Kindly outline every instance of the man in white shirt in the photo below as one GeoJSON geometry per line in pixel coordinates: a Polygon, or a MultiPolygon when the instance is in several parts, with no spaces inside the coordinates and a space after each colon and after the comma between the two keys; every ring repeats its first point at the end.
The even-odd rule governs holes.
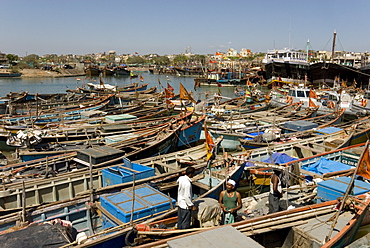
{"type": "Polygon", "coordinates": [[[274,174],[272,176],[270,180],[270,185],[269,202],[269,214],[274,213],[280,211],[280,198],[282,198],[282,190],[281,181],[279,177],[281,173],[282,172],[278,170],[274,170],[274,174]]]}
{"type": "Polygon", "coordinates": [[[191,215],[191,210],[195,211],[197,209],[196,208],[192,202],[192,182],[191,178],[193,177],[195,173],[195,169],[193,167],[189,166],[186,170],[186,174],[184,176],[180,176],[177,181],[178,185],[178,200],[177,198],[178,206],[178,229],[186,229],[190,227],[191,215]]]}

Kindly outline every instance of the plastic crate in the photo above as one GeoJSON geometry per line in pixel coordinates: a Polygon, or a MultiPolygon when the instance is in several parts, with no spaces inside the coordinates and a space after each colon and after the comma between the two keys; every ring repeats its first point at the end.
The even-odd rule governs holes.
{"type": "Polygon", "coordinates": [[[77,158],[89,163],[90,158],[91,156],[91,162],[93,165],[97,164],[123,156],[124,152],[124,151],[108,146],[100,146],[98,147],[90,148],[77,151],[77,158]]]}
{"type": "Polygon", "coordinates": [[[115,166],[107,168],[102,170],[102,177],[103,187],[118,184],[124,183],[128,182],[133,181],[133,177],[135,174],[135,180],[138,180],[146,178],[153,176],[155,176],[155,169],[147,166],[142,165],[135,163],[131,163],[131,167],[128,168],[124,166],[115,166]]]}
{"type": "Polygon", "coordinates": [[[107,215],[102,214],[101,219],[102,217],[102,228],[103,230],[109,228],[118,226],[118,224],[117,224],[106,216],[107,215]]]}
{"type": "MultiPolygon", "coordinates": [[[[143,220],[169,209],[174,206],[176,201],[174,199],[170,198],[159,191],[153,188],[146,184],[144,184],[135,188],[135,192],[133,214],[133,220],[139,219],[143,220]]],[[[131,217],[133,197],[133,192],[132,188],[130,188],[118,193],[111,194],[103,196],[100,199],[102,207],[124,223],[129,222],[131,217]]]]}
{"type": "Polygon", "coordinates": [[[133,115],[127,114],[122,114],[118,115],[109,115],[105,117],[105,122],[108,123],[114,123],[122,121],[129,120],[137,119],[137,117],[133,115]]]}
{"type": "Polygon", "coordinates": [[[285,123],[284,126],[285,128],[297,131],[304,131],[313,129],[318,127],[318,124],[316,123],[311,122],[307,121],[297,120],[299,121],[290,121],[285,123]]]}
{"type": "MultiPolygon", "coordinates": [[[[334,200],[345,195],[347,188],[351,180],[351,178],[347,177],[339,177],[337,178],[328,180],[320,182],[318,184],[317,201],[318,203],[326,201],[334,200]]],[[[353,191],[353,195],[355,196],[367,193],[370,189],[370,184],[355,179],[353,191]]]]}

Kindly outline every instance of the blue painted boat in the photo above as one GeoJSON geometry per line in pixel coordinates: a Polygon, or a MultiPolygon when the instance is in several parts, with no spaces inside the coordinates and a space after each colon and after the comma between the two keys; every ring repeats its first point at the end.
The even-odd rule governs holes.
{"type": "Polygon", "coordinates": [[[205,115],[198,117],[195,121],[188,123],[190,124],[185,124],[186,126],[181,129],[179,135],[179,140],[177,144],[177,147],[182,147],[192,145],[197,143],[200,139],[201,134],[205,120],[206,116],[205,115]]]}
{"type": "Polygon", "coordinates": [[[7,73],[2,73],[4,72],[0,73],[0,77],[21,77],[22,73],[9,73],[11,72],[7,73]]]}
{"type": "Polygon", "coordinates": [[[71,119],[78,118],[82,117],[80,116],[81,112],[101,109],[102,108],[109,104],[110,100],[110,98],[114,95],[108,95],[104,97],[103,96],[102,100],[91,106],[82,106],[78,108],[63,111],[50,113],[51,114],[42,114],[38,116],[34,116],[26,115],[10,117],[3,117],[0,121],[4,123],[17,123],[27,121],[31,119],[41,123],[43,123],[55,121],[61,121],[61,116],[66,116],[62,118],[66,120],[71,119]]]}

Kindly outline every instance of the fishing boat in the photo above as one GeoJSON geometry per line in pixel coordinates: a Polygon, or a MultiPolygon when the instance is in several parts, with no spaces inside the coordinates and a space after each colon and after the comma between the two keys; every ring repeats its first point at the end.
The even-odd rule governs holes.
{"type": "MultiPolygon", "coordinates": [[[[22,196],[23,188],[27,193],[25,196],[25,200],[28,205],[34,206],[48,202],[68,200],[78,196],[80,192],[86,192],[89,180],[95,190],[105,186],[111,185],[112,181],[103,180],[102,174],[102,170],[115,171],[106,169],[115,166],[122,164],[122,152],[112,148],[109,150],[94,150],[100,152],[99,156],[95,155],[94,158],[97,162],[101,158],[106,159],[93,164],[91,174],[86,163],[80,163],[77,158],[87,154],[79,154],[75,151],[59,155],[50,156],[25,162],[0,167],[0,173],[4,187],[0,193],[0,197],[1,207],[3,211],[8,211],[21,208],[22,204],[15,199],[22,196]],[[68,188],[68,192],[64,190],[68,188]]],[[[155,169],[156,177],[146,180],[137,180],[137,183],[142,182],[149,182],[157,178],[159,183],[164,178],[176,177],[178,172],[190,165],[201,168],[205,166],[207,151],[204,143],[201,145],[167,154],[163,154],[134,161],[134,163],[155,169]]],[[[214,140],[214,151],[217,155],[221,139],[214,140]]],[[[131,183],[128,182],[121,187],[132,187],[131,183]]]]}
{"type": "Polygon", "coordinates": [[[122,66],[118,66],[113,69],[114,73],[114,75],[119,76],[128,76],[130,75],[130,71],[126,68],[128,67],[123,65],[122,66]]]}
{"type": "Polygon", "coordinates": [[[237,85],[246,85],[247,80],[248,79],[244,77],[244,73],[239,71],[232,71],[226,68],[222,68],[218,71],[210,71],[203,75],[194,79],[195,86],[193,87],[200,87],[201,85],[210,86],[218,86],[220,85],[233,87],[237,85]]]}
{"type": "Polygon", "coordinates": [[[218,125],[214,125],[214,128],[210,128],[210,131],[213,137],[217,137],[221,135],[224,137],[222,146],[226,149],[231,150],[235,150],[240,149],[240,143],[239,139],[244,139],[245,137],[252,138],[252,139],[262,133],[261,132],[268,128],[271,130],[278,128],[285,123],[289,121],[296,120],[304,120],[311,116],[315,113],[315,109],[307,109],[300,111],[296,111],[301,107],[301,103],[297,103],[289,105],[275,109],[265,111],[261,111],[253,113],[247,115],[243,115],[245,120],[249,120],[251,124],[244,128],[242,126],[232,125],[235,124],[231,122],[228,129],[218,129],[218,125]]]}
{"type": "Polygon", "coordinates": [[[101,71],[98,66],[90,65],[92,66],[88,66],[90,67],[85,68],[85,72],[88,77],[95,76],[99,76],[101,73],[101,71]]]}
{"type": "Polygon", "coordinates": [[[39,113],[35,113],[35,115],[27,115],[3,116],[0,121],[0,122],[9,124],[12,123],[19,123],[24,121],[28,121],[33,120],[31,121],[48,122],[49,117],[50,118],[54,119],[58,119],[58,121],[62,121],[60,117],[64,115],[67,116],[66,119],[68,119],[68,115],[78,114],[85,111],[96,110],[100,109],[104,107],[109,104],[110,100],[110,98],[114,95],[107,95],[97,100],[99,101],[94,101],[94,103],[89,106],[85,106],[81,105],[74,108],[69,109],[56,112],[57,111],[50,111],[50,113],[45,113],[41,114],[39,113]]]}
{"type": "MultiPolygon", "coordinates": [[[[342,140],[345,139],[348,144],[353,136],[357,127],[358,126],[353,126],[348,128],[344,130],[340,128],[333,126],[319,128],[315,124],[316,127],[311,126],[314,128],[303,131],[288,132],[284,133],[284,129],[278,127],[261,130],[254,138],[250,137],[246,137],[242,139],[238,139],[243,148],[247,150],[252,149],[269,146],[270,147],[279,144],[286,143],[298,140],[302,140],[307,138],[335,133],[337,132],[341,134],[337,136],[342,140]]],[[[309,124],[314,124],[316,123],[301,121],[296,122],[288,122],[284,125],[290,126],[288,125],[297,124],[301,127],[310,128],[309,124]]],[[[293,127],[296,128],[297,126],[293,127]]]]}
{"type": "Polygon", "coordinates": [[[310,106],[314,106],[318,107],[318,115],[322,115],[333,111],[333,109],[339,109],[343,108],[345,111],[345,118],[348,120],[352,120],[366,115],[366,111],[361,111],[353,108],[353,97],[344,90],[340,90],[339,93],[334,90],[314,90],[304,86],[303,84],[299,86],[291,87],[287,90],[273,89],[271,92],[272,96],[271,99],[270,104],[275,107],[284,105],[291,102],[302,102],[304,107],[310,106]]]}
{"type": "MultiPolygon", "coordinates": [[[[98,244],[104,242],[116,242],[112,239],[118,235],[106,235],[113,233],[118,234],[120,240],[119,245],[126,244],[122,241],[129,230],[127,229],[131,224],[126,221],[117,221],[112,223],[112,219],[116,221],[115,212],[110,211],[102,204],[106,205],[104,200],[120,193],[111,193],[107,195],[108,192],[114,192],[114,189],[122,190],[122,184],[118,184],[103,188],[99,188],[95,190],[94,197],[96,204],[92,207],[100,210],[104,218],[99,220],[97,215],[90,211],[85,202],[86,200],[91,199],[91,194],[84,196],[83,195],[67,201],[48,204],[39,209],[34,206],[28,214],[28,218],[33,219],[34,224],[60,217],[60,213],[68,218],[71,222],[75,224],[75,228],[80,232],[84,232],[90,237],[92,233],[92,229],[95,229],[96,234],[94,236],[99,238],[92,243],[88,241],[89,246],[98,244]],[[98,237],[97,233],[102,227],[106,229],[98,237]],[[40,209],[41,212],[37,213],[40,209]]],[[[177,178],[183,169],[173,174],[166,173],[160,177],[137,180],[135,188],[126,190],[136,193],[138,202],[143,195],[140,190],[148,186],[137,183],[149,180],[153,182],[161,182],[163,188],[165,182],[164,178],[174,180],[170,178],[177,178]]],[[[19,216],[18,214],[9,214],[1,221],[1,230],[14,225],[19,216]]],[[[220,172],[220,175],[228,176],[237,179],[244,167],[238,166],[228,169],[230,173],[220,172]]],[[[220,191],[225,182],[226,177],[213,187],[210,193],[218,196],[220,191]]],[[[135,212],[133,224],[138,221],[142,221],[150,216],[145,216],[141,210],[138,220],[135,212]]],[[[207,197],[209,188],[205,186],[201,186],[200,197],[207,197]]],[[[132,213],[136,211],[137,207],[128,210],[132,213]]],[[[126,183],[128,187],[132,187],[132,182],[126,183]]],[[[195,168],[200,169],[204,166],[196,165],[195,168]]],[[[165,197],[165,202],[169,202],[170,198],[165,197]]],[[[77,241],[71,243],[77,245],[77,241]]],[[[177,185],[172,184],[171,188],[177,185]]],[[[28,206],[25,211],[28,212],[28,206]]],[[[164,187],[168,188],[169,184],[164,187]]],[[[130,216],[129,212],[126,216],[130,216]]],[[[172,205],[171,203],[167,206],[172,205]]]]}
{"type": "Polygon", "coordinates": [[[304,52],[291,49],[284,49],[280,50],[268,50],[262,62],[264,64],[266,75],[266,83],[269,87],[276,86],[299,84],[306,84],[309,77],[310,72],[309,67],[308,56],[308,52],[304,52]]]}
{"type": "Polygon", "coordinates": [[[21,77],[22,75],[22,73],[5,72],[4,72],[0,72],[0,77],[10,77],[12,78],[17,77],[21,77]]]}

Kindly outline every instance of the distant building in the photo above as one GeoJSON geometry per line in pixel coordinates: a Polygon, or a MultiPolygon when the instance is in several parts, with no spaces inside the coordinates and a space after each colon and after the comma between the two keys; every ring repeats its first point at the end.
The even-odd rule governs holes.
{"type": "Polygon", "coordinates": [[[241,57],[250,57],[252,54],[250,49],[242,48],[239,54],[241,57]]]}
{"type": "Polygon", "coordinates": [[[237,50],[233,49],[234,48],[229,48],[227,52],[227,56],[230,57],[234,57],[238,56],[237,50]]]}

